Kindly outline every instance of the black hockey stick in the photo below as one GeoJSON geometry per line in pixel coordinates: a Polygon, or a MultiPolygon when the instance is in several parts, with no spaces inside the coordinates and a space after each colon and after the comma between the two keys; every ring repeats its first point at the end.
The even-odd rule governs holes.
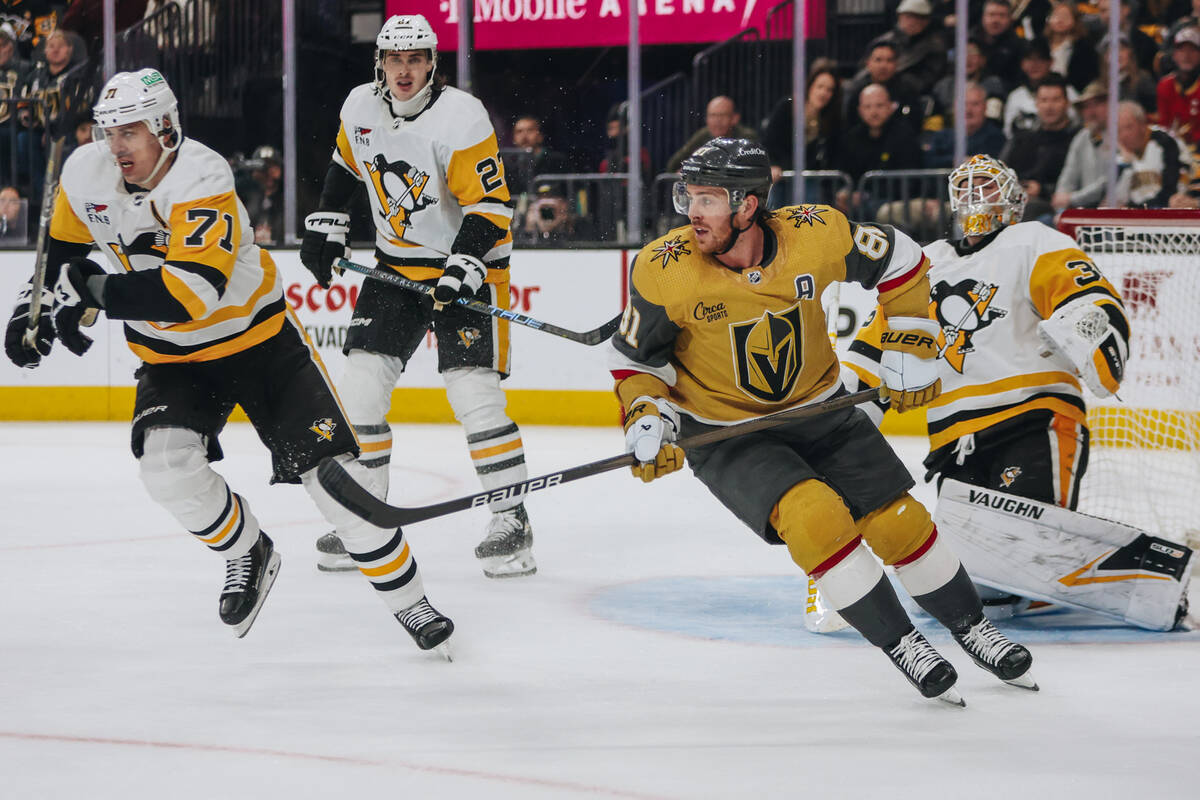
{"type": "MultiPolygon", "coordinates": [[[[365,490],[332,458],[325,459],[318,468],[318,481],[340,504],[372,524],[384,528],[393,528],[442,516],[521,494],[544,489],[634,464],[633,454],[623,454],[525,480],[526,481],[431,505],[405,508],[390,505],[365,490]]],[[[829,399],[817,404],[797,407],[766,416],[687,437],[676,442],[684,450],[860,404],[878,398],[878,389],[871,388],[829,399]]]]}
{"type": "MultiPolygon", "coordinates": [[[[590,346],[599,344],[610,339],[619,326],[621,315],[618,315],[603,325],[590,331],[578,332],[559,327],[510,310],[500,308],[475,299],[457,298],[455,303],[477,312],[508,320],[518,324],[590,346]]],[[[340,269],[354,271],[375,279],[412,291],[431,296],[435,290],[431,287],[393,272],[374,268],[343,259],[337,259],[335,265],[340,269]]]]}

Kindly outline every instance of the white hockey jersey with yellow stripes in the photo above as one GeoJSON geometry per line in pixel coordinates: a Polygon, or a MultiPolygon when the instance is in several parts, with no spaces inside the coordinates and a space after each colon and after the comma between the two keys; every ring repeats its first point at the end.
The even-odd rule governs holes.
{"type": "Polygon", "coordinates": [[[286,308],[279,273],[270,255],[256,246],[245,208],[235,193],[233,172],[222,156],[196,140],[184,139],[162,181],[151,191],[130,193],[105,143],[93,143],[80,147],[65,161],[49,233],[59,241],[97,245],[116,273],[160,269],[166,290],[190,313],[191,320],[173,323],[127,320],[124,328],[129,346],[142,360],[151,363],[205,361],[223,357],[258,344],[281,330],[286,308]]]}
{"type": "MultiPolygon", "coordinates": [[[[1118,330],[1130,330],[1118,293],[1073,239],[1040,223],[1030,222],[1009,226],[978,250],[961,255],[950,242],[942,239],[923,248],[930,261],[931,311],[940,324],[938,370],[943,392],[926,408],[931,451],[1032,409],[1048,409],[1085,425],[1086,413],[1079,380],[1070,368],[1043,356],[1036,325],[1066,303],[1086,296],[1106,311],[1118,330]]],[[[858,334],[843,362],[865,385],[878,386],[879,341],[885,324],[877,312],[858,334]]]]}
{"type": "MultiPolygon", "coordinates": [[[[467,214],[480,214],[506,232],[484,257],[486,263],[508,256],[512,248],[510,198],[494,129],[484,106],[476,97],[449,86],[436,92],[432,104],[414,118],[396,118],[371,83],[354,88],[343,104],[333,160],[365,182],[376,234],[376,247],[391,261],[445,259],[467,214]]],[[[437,276],[441,269],[428,273],[419,269],[400,270],[414,280],[437,276]]]]}

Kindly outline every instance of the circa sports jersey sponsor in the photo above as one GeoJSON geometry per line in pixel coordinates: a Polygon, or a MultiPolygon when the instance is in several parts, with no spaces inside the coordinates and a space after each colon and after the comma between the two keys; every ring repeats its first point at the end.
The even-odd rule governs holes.
{"type": "Polygon", "coordinates": [[[998,290],[998,286],[968,279],[952,285],[941,280],[931,289],[931,298],[941,330],[938,337],[939,357],[961,375],[966,356],[974,350],[971,340],[976,332],[987,327],[994,321],[1007,316],[1008,310],[992,306],[992,302],[998,290]]]}
{"type": "Polygon", "coordinates": [[[697,320],[708,322],[713,322],[728,317],[728,311],[724,302],[719,302],[712,305],[708,305],[703,301],[699,301],[693,309],[693,317],[697,320]]]}
{"type": "Polygon", "coordinates": [[[736,383],[740,390],[762,402],[774,403],[786,401],[794,388],[802,366],[802,356],[800,346],[802,339],[802,327],[800,307],[798,303],[776,314],[765,310],[760,318],[730,325],[736,383]]]}

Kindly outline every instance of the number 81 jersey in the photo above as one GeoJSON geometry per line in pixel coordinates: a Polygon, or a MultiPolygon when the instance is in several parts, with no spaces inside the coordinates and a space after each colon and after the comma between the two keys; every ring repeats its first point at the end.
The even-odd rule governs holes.
{"type": "MultiPolygon", "coordinates": [[[[472,95],[450,87],[435,91],[430,105],[416,117],[396,118],[371,84],[356,86],[343,104],[333,160],[365,183],[376,232],[376,246],[387,261],[442,259],[448,254],[466,214],[479,213],[505,232],[482,260],[491,262],[509,255],[512,246],[510,197],[498,151],[496,136],[484,106],[472,95]]],[[[410,275],[418,280],[430,275],[410,275]]]]}

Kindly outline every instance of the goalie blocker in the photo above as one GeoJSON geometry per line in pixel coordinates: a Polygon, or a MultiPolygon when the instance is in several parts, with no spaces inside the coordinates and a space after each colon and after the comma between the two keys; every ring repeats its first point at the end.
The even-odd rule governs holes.
{"type": "Polygon", "coordinates": [[[947,479],[942,483],[934,519],[940,533],[950,537],[964,567],[976,582],[1007,592],[1094,612],[1141,628],[1164,631],[1176,627],[1187,612],[1186,598],[1194,551],[1187,546],[1151,535],[1134,527],[1006,493],[947,479]]]}

